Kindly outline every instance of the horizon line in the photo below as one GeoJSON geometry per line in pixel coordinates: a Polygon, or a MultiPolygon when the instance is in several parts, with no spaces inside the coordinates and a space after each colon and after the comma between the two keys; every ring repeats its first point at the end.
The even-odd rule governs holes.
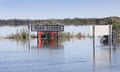
{"type": "Polygon", "coordinates": [[[120,19],[120,16],[107,16],[103,17],[71,17],[59,18],[53,18],[55,17],[51,18],[19,18],[21,17],[15,18],[0,18],[0,20],[50,20],[63,19],[73,19],[77,18],[82,19],[95,19],[93,18],[97,19],[104,18],[115,17],[119,17],[120,19]]]}

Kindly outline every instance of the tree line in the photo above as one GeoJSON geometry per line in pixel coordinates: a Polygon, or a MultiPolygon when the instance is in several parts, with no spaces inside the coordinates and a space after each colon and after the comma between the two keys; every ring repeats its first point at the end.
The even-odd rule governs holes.
{"type": "Polygon", "coordinates": [[[0,26],[8,25],[11,26],[28,25],[29,24],[51,24],[52,25],[57,24],[72,25],[93,25],[91,24],[99,25],[112,24],[113,26],[113,28],[120,28],[120,17],[113,16],[115,17],[111,17],[99,18],[74,18],[70,19],[72,18],[58,19],[53,19],[39,20],[24,19],[12,19],[4,20],[0,19],[0,26]]]}

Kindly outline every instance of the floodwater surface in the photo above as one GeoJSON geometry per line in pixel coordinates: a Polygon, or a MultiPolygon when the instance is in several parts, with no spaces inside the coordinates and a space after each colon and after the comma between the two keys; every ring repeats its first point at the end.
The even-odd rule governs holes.
{"type": "MultiPolygon", "coordinates": [[[[61,41],[60,40],[58,44],[55,43],[58,43],[54,40],[48,41],[42,41],[43,43],[37,44],[38,41],[35,39],[30,40],[30,46],[28,46],[28,41],[20,41],[4,39],[0,39],[0,72],[120,72],[120,59],[119,54],[120,56],[120,51],[119,47],[113,48],[109,48],[109,46],[104,46],[104,45],[100,43],[100,39],[101,38],[97,37],[95,39],[95,48],[93,48],[93,39],[91,38],[83,38],[79,39],[75,38],[61,41]]],[[[81,31],[86,34],[88,34],[89,28],[87,27],[82,27],[83,29],[81,31]]],[[[80,30],[77,28],[79,27],[72,27],[75,28],[76,32],[73,31],[73,33],[76,33],[80,30]]],[[[67,31],[72,30],[70,25],[70,27],[66,28],[65,31],[67,31]]],[[[12,30],[14,31],[11,30],[11,32],[8,31],[10,35],[10,33],[14,33],[16,31],[12,30]]],[[[8,33],[2,33],[3,35],[8,33]]],[[[0,32],[2,31],[2,28],[0,28],[1,31],[0,32]]],[[[8,27],[7,27],[8,29],[10,28],[8,27]]],[[[17,27],[16,29],[18,29],[17,27]]]]}

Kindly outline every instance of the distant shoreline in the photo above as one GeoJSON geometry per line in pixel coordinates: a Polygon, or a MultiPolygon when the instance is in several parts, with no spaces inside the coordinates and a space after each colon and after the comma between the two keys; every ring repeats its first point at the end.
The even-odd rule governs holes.
{"type": "Polygon", "coordinates": [[[113,24],[117,23],[118,24],[119,23],[120,25],[120,17],[115,16],[113,17],[98,18],[72,18],[58,19],[49,19],[43,20],[39,19],[35,20],[29,19],[11,19],[3,20],[5,19],[0,19],[0,26],[18,26],[22,25],[35,24],[47,24],[54,25],[58,24],[71,25],[90,25],[94,24],[99,25],[109,24],[113,24]]]}

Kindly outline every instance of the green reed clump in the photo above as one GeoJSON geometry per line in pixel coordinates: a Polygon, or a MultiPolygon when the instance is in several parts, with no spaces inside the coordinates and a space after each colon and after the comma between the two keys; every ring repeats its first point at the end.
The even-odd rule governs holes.
{"type": "Polygon", "coordinates": [[[15,34],[12,34],[7,37],[7,38],[14,39],[24,39],[22,40],[28,39],[28,31],[25,29],[23,29],[18,32],[17,30],[15,34]]]}
{"type": "Polygon", "coordinates": [[[23,39],[27,39],[28,37],[28,31],[26,30],[22,30],[20,33],[20,38],[23,39]]]}

